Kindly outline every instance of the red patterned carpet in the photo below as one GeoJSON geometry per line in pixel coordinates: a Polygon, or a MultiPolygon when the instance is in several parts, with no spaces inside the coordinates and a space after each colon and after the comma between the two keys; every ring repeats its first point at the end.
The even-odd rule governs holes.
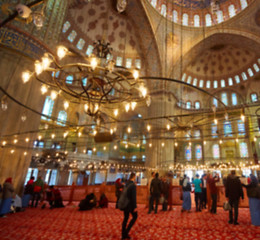
{"type": "MultiPolygon", "coordinates": [[[[114,209],[114,204],[110,204],[108,209],[96,209],[84,212],[79,212],[75,206],[68,206],[62,209],[28,209],[24,212],[13,214],[9,214],[7,218],[0,219],[0,240],[8,240],[84,240],[120,240],[121,224],[123,217],[123,213],[119,210],[114,209]]],[[[130,233],[133,239],[143,240],[157,239],[164,240],[169,239],[216,240],[228,239],[237,240],[253,240],[260,239],[260,227],[252,226],[250,220],[249,209],[239,209],[239,226],[228,225],[228,213],[218,208],[218,215],[212,215],[206,211],[199,213],[194,212],[188,213],[180,213],[180,206],[174,206],[173,210],[169,212],[160,212],[157,214],[147,214],[147,210],[142,206],[138,206],[138,218],[136,223],[130,233]]]]}

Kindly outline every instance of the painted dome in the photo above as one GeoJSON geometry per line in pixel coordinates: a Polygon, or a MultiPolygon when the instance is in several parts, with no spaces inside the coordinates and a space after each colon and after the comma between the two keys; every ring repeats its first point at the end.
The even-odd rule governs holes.
{"type": "Polygon", "coordinates": [[[198,0],[170,0],[148,0],[151,4],[162,16],[166,17],[176,23],[181,24],[185,26],[200,27],[205,26],[209,27],[214,25],[219,24],[235,16],[249,5],[253,0],[198,0]]]}

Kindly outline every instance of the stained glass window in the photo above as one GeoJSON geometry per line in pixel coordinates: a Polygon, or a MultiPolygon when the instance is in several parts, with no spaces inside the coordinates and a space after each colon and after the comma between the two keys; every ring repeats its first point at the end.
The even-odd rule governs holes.
{"type": "Polygon", "coordinates": [[[212,83],[208,80],[206,84],[206,88],[210,88],[210,83],[212,83]]]}
{"type": "Polygon", "coordinates": [[[224,124],[224,135],[225,137],[229,137],[232,136],[232,126],[230,121],[225,121],[224,124]]]}
{"type": "Polygon", "coordinates": [[[195,155],[197,160],[201,160],[202,158],[202,146],[200,145],[196,145],[195,148],[195,155]]]}
{"type": "Polygon", "coordinates": [[[243,81],[247,80],[247,76],[245,72],[244,71],[241,75],[243,80],[245,80],[243,81]]]}
{"type": "Polygon", "coordinates": [[[191,102],[189,100],[186,104],[186,108],[189,109],[191,108],[191,102]]]}
{"type": "Polygon", "coordinates": [[[240,78],[237,74],[235,77],[235,80],[238,85],[240,82],[240,78]]]}
{"type": "Polygon", "coordinates": [[[194,25],[195,27],[199,27],[200,25],[200,19],[199,15],[194,15],[194,25]]]}
{"type": "Polygon", "coordinates": [[[230,86],[234,85],[233,84],[233,79],[232,78],[228,78],[229,87],[230,86]]]}
{"type": "Polygon", "coordinates": [[[67,32],[67,31],[70,27],[71,25],[69,21],[66,21],[63,26],[62,32],[64,33],[67,32]]]}
{"type": "Polygon", "coordinates": [[[232,105],[237,105],[237,94],[236,93],[232,93],[231,98],[232,96],[232,105]]]}
{"type": "Polygon", "coordinates": [[[198,82],[197,78],[194,78],[193,81],[193,85],[196,86],[197,86],[197,82],[198,82]]]}
{"type": "Polygon", "coordinates": [[[73,82],[73,76],[72,75],[68,75],[66,78],[66,83],[68,84],[72,84],[73,82]]]}
{"type": "Polygon", "coordinates": [[[94,47],[91,45],[89,45],[86,52],[86,55],[90,56],[92,54],[94,47]]]}
{"type": "Polygon", "coordinates": [[[194,137],[198,139],[199,137],[200,139],[200,130],[196,129],[198,130],[194,130],[194,137]]]}
{"type": "Polygon", "coordinates": [[[201,102],[197,101],[195,103],[195,109],[200,109],[200,103],[201,102]]]}
{"type": "Polygon", "coordinates": [[[228,8],[228,10],[230,18],[236,15],[236,11],[234,6],[232,3],[228,8]]]}
{"type": "Polygon", "coordinates": [[[218,136],[217,129],[218,129],[216,124],[214,123],[212,123],[211,134],[212,132],[212,137],[215,138],[218,136]]]}
{"type": "Polygon", "coordinates": [[[221,87],[225,87],[225,80],[223,78],[221,81],[221,87]]]}
{"type": "Polygon", "coordinates": [[[251,78],[254,74],[251,68],[248,68],[248,73],[251,78]]]}
{"type": "Polygon", "coordinates": [[[258,97],[256,93],[252,93],[251,96],[251,101],[253,102],[257,102],[258,101],[258,97]]]}
{"type": "Polygon", "coordinates": [[[248,150],[247,143],[243,142],[241,142],[239,143],[240,153],[240,157],[245,158],[249,157],[248,156],[248,150]]]}
{"type": "Polygon", "coordinates": [[[182,77],[182,81],[185,81],[186,77],[186,73],[184,73],[182,77]]]}
{"type": "Polygon", "coordinates": [[[183,25],[188,26],[188,17],[189,19],[188,14],[184,13],[183,15],[182,22],[183,25]]]}
{"type": "Polygon", "coordinates": [[[254,64],[253,66],[256,72],[260,72],[258,71],[260,70],[257,64],[254,64]]]}
{"type": "MultiPolygon", "coordinates": [[[[44,106],[42,112],[42,114],[46,115],[50,117],[51,117],[52,112],[53,108],[54,102],[51,98],[50,96],[47,96],[45,100],[44,106]]],[[[41,119],[46,120],[48,119],[44,116],[42,116],[41,119]]]]}
{"type": "Polygon", "coordinates": [[[221,96],[221,100],[227,107],[228,103],[228,100],[227,93],[222,93],[221,96]]]}
{"type": "Polygon", "coordinates": [[[219,145],[218,144],[214,144],[212,148],[213,148],[213,158],[215,159],[219,159],[220,157],[220,152],[219,145]]]}
{"type": "Polygon", "coordinates": [[[165,18],[167,14],[167,9],[165,4],[162,4],[161,7],[161,13],[165,18]]]}
{"type": "Polygon", "coordinates": [[[126,61],[126,68],[131,68],[132,66],[132,59],[131,58],[127,58],[126,61]]]}
{"type": "Polygon", "coordinates": [[[241,8],[242,9],[246,8],[248,5],[247,0],[240,0],[241,8]]]}
{"type": "Polygon", "coordinates": [[[190,161],[192,156],[191,151],[191,146],[189,145],[188,144],[185,148],[185,156],[186,160],[190,161]]]}
{"type": "Polygon", "coordinates": [[[135,62],[135,66],[137,69],[141,69],[141,60],[140,59],[136,59],[135,62]]]}
{"type": "Polygon", "coordinates": [[[60,111],[58,115],[57,123],[58,125],[65,126],[66,121],[67,119],[67,115],[66,111],[60,111]]]}
{"type": "Polygon", "coordinates": [[[217,12],[217,19],[218,23],[220,23],[224,21],[223,14],[224,13],[220,10],[218,11],[217,12]]]}
{"type": "Polygon", "coordinates": [[[178,21],[178,13],[175,9],[173,12],[173,20],[176,24],[178,21]]]}
{"type": "Polygon", "coordinates": [[[213,98],[213,105],[217,107],[218,105],[218,100],[215,98],[213,98]]]}
{"type": "Polygon", "coordinates": [[[206,14],[205,17],[206,22],[206,26],[211,26],[212,24],[212,19],[210,14],[206,14]]]}
{"type": "Polygon", "coordinates": [[[199,87],[201,87],[201,89],[204,85],[204,80],[200,80],[199,87]]]}
{"type": "Polygon", "coordinates": [[[152,6],[155,7],[156,7],[157,3],[157,0],[152,0],[151,3],[152,6]]]}
{"type": "Polygon", "coordinates": [[[190,75],[187,80],[187,84],[188,82],[190,85],[192,78],[190,75]]]}
{"type": "Polygon", "coordinates": [[[69,41],[72,42],[74,41],[77,35],[76,31],[73,30],[69,35],[68,38],[69,41]]]}
{"type": "Polygon", "coordinates": [[[82,50],[85,44],[85,39],[84,41],[81,37],[77,44],[77,48],[80,50],[82,50]]]}
{"type": "Polygon", "coordinates": [[[214,88],[217,88],[218,86],[218,81],[216,79],[213,84],[214,88]]]}
{"type": "Polygon", "coordinates": [[[86,77],[82,79],[82,82],[83,86],[87,86],[87,78],[86,77]]]}
{"type": "Polygon", "coordinates": [[[116,62],[117,67],[118,66],[122,66],[122,65],[123,60],[122,57],[117,57],[116,62]]]}
{"type": "Polygon", "coordinates": [[[241,135],[245,135],[245,125],[243,121],[242,120],[238,120],[237,122],[238,130],[238,134],[241,135]]]}

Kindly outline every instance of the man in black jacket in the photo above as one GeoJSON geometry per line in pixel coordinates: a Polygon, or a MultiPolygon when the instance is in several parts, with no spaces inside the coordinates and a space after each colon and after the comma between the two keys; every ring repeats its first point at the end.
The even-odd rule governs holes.
{"type": "Polygon", "coordinates": [[[136,220],[138,215],[136,210],[135,212],[136,207],[137,209],[136,198],[136,186],[134,182],[136,177],[135,173],[131,173],[130,176],[129,180],[125,186],[127,189],[127,197],[129,200],[129,202],[125,210],[124,211],[124,219],[122,225],[122,239],[130,239],[129,233],[136,220]],[[131,212],[132,218],[130,222],[127,227],[128,218],[129,220],[129,215],[131,212]]]}
{"type": "Polygon", "coordinates": [[[148,215],[149,214],[150,214],[152,210],[154,200],[156,201],[155,210],[155,214],[157,213],[158,205],[161,192],[161,182],[158,177],[159,177],[159,175],[157,172],[155,175],[155,178],[152,180],[150,188],[151,198],[149,209],[148,215]]]}
{"type": "Polygon", "coordinates": [[[235,223],[234,224],[234,225],[238,225],[239,223],[237,222],[238,216],[238,208],[240,196],[243,200],[244,198],[243,191],[241,183],[239,179],[236,175],[236,174],[235,170],[232,170],[226,181],[226,185],[225,194],[228,201],[231,206],[231,210],[229,212],[229,224],[235,223]],[[234,209],[234,221],[233,218],[233,207],[234,209]]]}

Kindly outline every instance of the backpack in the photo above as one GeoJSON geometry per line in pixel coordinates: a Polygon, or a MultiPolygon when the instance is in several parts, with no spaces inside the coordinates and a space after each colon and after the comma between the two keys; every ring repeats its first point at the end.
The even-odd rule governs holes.
{"type": "Polygon", "coordinates": [[[118,208],[123,211],[128,207],[130,201],[128,197],[127,196],[128,189],[132,184],[133,183],[129,184],[126,188],[125,186],[120,196],[118,203],[118,208]]]}

